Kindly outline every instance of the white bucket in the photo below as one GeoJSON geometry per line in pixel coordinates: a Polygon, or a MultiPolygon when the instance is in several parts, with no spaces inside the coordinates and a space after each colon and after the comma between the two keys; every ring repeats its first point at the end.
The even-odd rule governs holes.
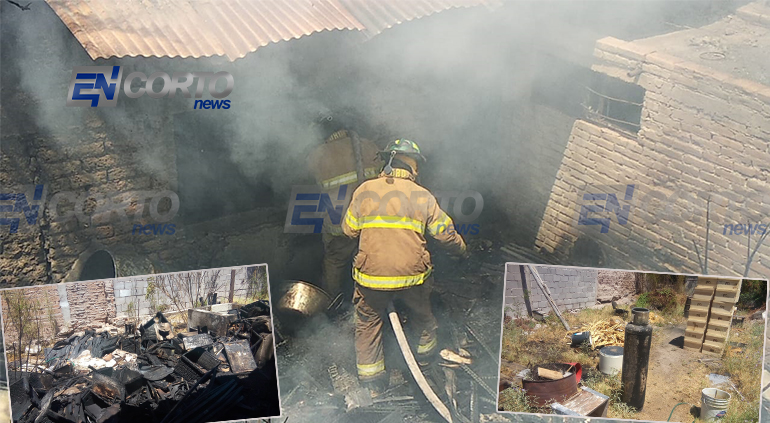
{"type": "Polygon", "coordinates": [[[622,371],[623,355],[623,348],[618,346],[610,346],[599,349],[599,370],[604,374],[611,375],[619,373],[622,371]]]}
{"type": "Polygon", "coordinates": [[[700,417],[702,420],[709,421],[725,417],[731,396],[729,393],[715,388],[707,388],[702,390],[701,409],[700,417]]]}

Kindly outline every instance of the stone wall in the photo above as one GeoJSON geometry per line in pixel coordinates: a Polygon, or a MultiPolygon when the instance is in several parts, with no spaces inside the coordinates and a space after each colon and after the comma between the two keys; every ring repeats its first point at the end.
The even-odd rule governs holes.
{"type": "Polygon", "coordinates": [[[606,303],[628,297],[636,293],[636,273],[624,271],[604,270],[599,270],[597,275],[598,281],[597,298],[597,302],[606,303]]]}
{"type": "MultiPolygon", "coordinates": [[[[2,15],[3,47],[0,51],[4,65],[1,72],[0,137],[0,184],[2,193],[20,193],[31,185],[42,184],[47,188],[46,201],[63,192],[89,196],[84,205],[85,219],[72,218],[62,222],[53,221],[49,201],[42,203],[37,223],[14,234],[8,234],[8,226],[0,226],[0,288],[73,281],[73,265],[84,261],[94,248],[125,251],[150,260],[156,272],[170,272],[271,262],[278,273],[285,269],[290,277],[314,280],[321,271],[304,265],[296,255],[314,246],[321,252],[319,235],[315,244],[306,237],[282,233],[287,209],[270,204],[242,213],[227,212],[225,203],[220,214],[203,223],[184,225],[183,209],[171,223],[177,225],[174,235],[132,235],[133,224],[152,224],[148,200],[139,208],[141,192],[178,191],[175,119],[182,112],[191,113],[190,99],[153,99],[146,96],[136,99],[120,98],[116,108],[72,108],[63,106],[73,66],[94,65],[121,65],[124,77],[136,70],[148,75],[154,72],[225,70],[234,74],[240,88],[233,93],[237,106],[230,110],[239,123],[252,118],[255,112],[245,101],[254,101],[255,90],[278,86],[274,80],[285,78],[284,74],[252,79],[253,73],[283,62],[250,56],[234,64],[216,59],[160,59],[140,57],[93,61],[49,7],[42,5],[36,13],[36,33],[9,15],[2,15]],[[97,206],[107,203],[122,204],[129,221],[122,221],[116,213],[95,213],[93,201],[98,194],[106,196],[97,206]],[[257,87],[247,86],[248,79],[257,87]]],[[[277,161],[270,154],[256,153],[253,133],[241,134],[251,154],[256,154],[261,161],[251,162],[241,154],[236,156],[260,172],[263,164],[277,161]]],[[[302,172],[291,175],[276,171],[269,176],[290,186],[302,172]]],[[[72,211],[74,205],[65,200],[60,211],[72,211]]],[[[146,270],[116,275],[125,276],[151,273],[146,270]]],[[[17,213],[2,213],[0,217],[24,217],[17,213]]],[[[278,192],[276,196],[288,200],[288,193],[278,192]]],[[[263,107],[281,109],[262,101],[263,107]]],[[[314,257],[304,257],[304,263],[313,262],[314,257]]],[[[224,143],[223,139],[205,141],[224,143]]]]}
{"type": "MultiPolygon", "coordinates": [[[[746,236],[724,234],[724,225],[735,223],[765,223],[770,207],[770,185],[766,163],[770,162],[770,87],[722,73],[688,61],[629,42],[606,37],[597,43],[595,54],[598,60],[594,69],[625,81],[640,84],[646,91],[642,112],[641,129],[635,137],[586,121],[576,121],[538,234],[536,246],[564,261],[578,237],[587,236],[598,242],[609,258],[608,267],[700,272],[698,256],[693,245],[697,245],[702,256],[705,242],[707,199],[711,200],[709,272],[717,274],[742,274],[746,261],[746,236]],[[608,233],[599,233],[599,226],[578,226],[578,194],[589,185],[621,185],[636,184],[633,207],[627,226],[613,219],[608,233]]],[[[752,274],[763,275],[770,273],[770,245],[766,244],[758,251],[752,265],[752,274]]]]}
{"type": "MultiPolygon", "coordinates": [[[[552,298],[560,308],[561,311],[576,310],[588,307],[595,304],[597,296],[597,283],[598,271],[595,269],[547,266],[536,266],[539,275],[550,291],[552,298]]],[[[552,309],[527,266],[508,263],[506,267],[505,280],[505,314],[513,317],[528,315],[533,309],[545,314],[551,313],[552,309]]]]}
{"type": "MultiPolygon", "coordinates": [[[[94,63],[49,7],[40,7],[37,11],[35,34],[29,32],[31,27],[6,16],[2,18],[3,38],[2,60],[6,65],[0,73],[2,90],[0,113],[2,154],[0,158],[0,185],[3,193],[22,193],[29,185],[46,185],[46,193],[34,225],[22,223],[18,234],[8,234],[8,226],[2,226],[3,240],[0,255],[0,288],[57,282],[63,280],[77,258],[95,242],[108,246],[123,244],[139,249],[147,239],[131,235],[132,224],[138,222],[122,222],[110,213],[94,213],[95,209],[107,201],[126,204],[124,209],[130,219],[143,212],[145,217],[135,221],[148,223],[148,209],[137,210],[136,193],[142,191],[162,191],[174,188],[175,160],[165,160],[162,166],[150,165],[150,157],[173,157],[173,138],[169,136],[169,113],[156,113],[152,102],[143,102],[139,110],[120,110],[113,108],[68,108],[64,104],[72,67],[94,63]],[[66,192],[90,197],[80,206],[86,218],[55,221],[50,201],[56,194],[66,192]],[[101,204],[96,202],[97,196],[103,196],[101,204]]],[[[74,201],[63,201],[58,210],[62,214],[74,211],[74,201]]],[[[98,65],[122,64],[124,73],[132,70],[131,62],[101,61],[98,65]]],[[[3,217],[20,217],[16,215],[3,213],[3,217]]]]}

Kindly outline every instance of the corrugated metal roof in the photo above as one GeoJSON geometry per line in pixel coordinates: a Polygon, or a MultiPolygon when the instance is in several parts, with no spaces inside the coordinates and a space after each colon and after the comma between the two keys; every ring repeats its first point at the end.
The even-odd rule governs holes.
{"type": "Polygon", "coordinates": [[[370,35],[375,35],[386,29],[398,24],[427,16],[445,10],[453,8],[462,8],[483,5],[499,5],[499,0],[369,0],[339,0],[366,28],[366,32],[370,35]]]}
{"type": "Polygon", "coordinates": [[[45,0],[86,50],[92,59],[129,56],[194,58],[216,56],[224,56],[233,61],[270,43],[294,39],[317,32],[336,30],[359,30],[371,37],[396,24],[429,15],[435,12],[455,7],[466,7],[497,2],[497,0],[80,0],[45,0]]]}

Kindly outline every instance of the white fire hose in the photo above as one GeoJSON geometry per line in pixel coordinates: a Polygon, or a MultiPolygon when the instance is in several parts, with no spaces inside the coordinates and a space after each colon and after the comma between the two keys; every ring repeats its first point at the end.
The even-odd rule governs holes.
{"type": "Polygon", "coordinates": [[[448,408],[441,401],[429,385],[412,353],[398,315],[391,305],[389,312],[389,318],[399,346],[404,357],[408,367],[419,387],[428,400],[434,408],[447,422],[452,423],[452,417],[448,408]]]}

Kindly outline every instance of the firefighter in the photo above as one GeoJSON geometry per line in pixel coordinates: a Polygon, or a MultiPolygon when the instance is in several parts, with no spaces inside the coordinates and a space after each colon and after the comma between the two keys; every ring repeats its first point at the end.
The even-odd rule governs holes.
{"type": "MultiPolygon", "coordinates": [[[[349,194],[359,185],[357,169],[357,161],[353,147],[354,135],[348,127],[352,126],[342,114],[327,114],[320,115],[316,123],[324,141],[311,152],[309,159],[310,170],[324,193],[329,194],[331,199],[337,199],[338,194],[342,188],[349,194]]],[[[322,237],[324,252],[322,272],[322,288],[334,298],[343,292],[343,286],[350,274],[349,266],[358,243],[344,236],[338,220],[336,224],[330,220],[325,221],[322,237]]],[[[371,140],[360,139],[361,160],[365,179],[375,177],[379,166],[377,159],[379,149],[371,140]]]]}
{"type": "Polygon", "coordinates": [[[353,263],[355,323],[355,342],[359,380],[376,396],[383,392],[388,386],[382,342],[382,326],[390,301],[399,300],[409,309],[411,323],[420,335],[416,351],[416,357],[421,367],[426,368],[431,365],[437,351],[437,322],[431,310],[429,298],[433,282],[431,257],[426,247],[426,233],[438,240],[457,257],[467,258],[466,243],[454,229],[452,220],[439,206],[434,196],[426,189],[416,183],[420,163],[426,161],[415,142],[404,139],[392,141],[381,154],[387,162],[379,176],[360,185],[354,193],[341,228],[348,237],[359,238],[358,252],[353,263]]]}

